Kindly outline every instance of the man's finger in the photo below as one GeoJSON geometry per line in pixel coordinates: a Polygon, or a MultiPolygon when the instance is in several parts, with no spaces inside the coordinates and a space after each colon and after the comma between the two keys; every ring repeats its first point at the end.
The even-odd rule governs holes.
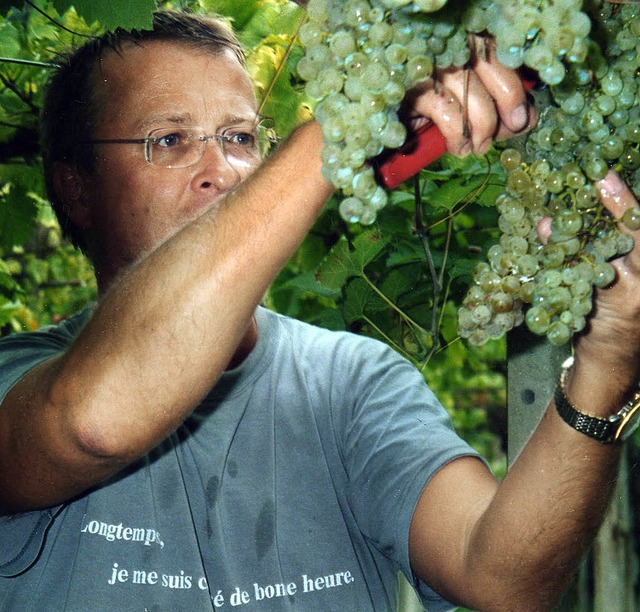
{"type": "Polygon", "coordinates": [[[531,115],[527,98],[521,79],[517,72],[504,66],[497,60],[493,43],[489,40],[475,37],[475,45],[484,47],[482,52],[477,52],[474,67],[474,71],[480,79],[487,90],[494,100],[501,122],[511,133],[519,133],[531,125],[531,115]]]}
{"type": "Polygon", "coordinates": [[[637,205],[637,200],[625,182],[621,180],[617,173],[610,171],[602,180],[597,182],[596,185],[599,191],[601,200],[603,204],[612,214],[616,218],[621,218],[625,211],[637,205]]]}

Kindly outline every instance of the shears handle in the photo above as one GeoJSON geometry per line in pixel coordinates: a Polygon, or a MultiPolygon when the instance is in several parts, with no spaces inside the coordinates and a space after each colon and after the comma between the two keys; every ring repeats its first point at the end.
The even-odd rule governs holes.
{"type": "MultiPolygon", "coordinates": [[[[380,184],[389,189],[393,189],[441,157],[447,150],[446,141],[438,128],[435,124],[429,123],[416,130],[401,148],[385,151],[375,158],[372,163],[380,184]]],[[[521,76],[525,90],[529,91],[539,82],[528,72],[522,72],[521,76]]]]}

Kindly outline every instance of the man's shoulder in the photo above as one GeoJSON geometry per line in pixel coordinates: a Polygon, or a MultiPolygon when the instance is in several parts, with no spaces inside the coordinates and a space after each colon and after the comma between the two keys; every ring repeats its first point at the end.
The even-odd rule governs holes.
{"type": "Polygon", "coordinates": [[[19,380],[29,371],[41,363],[62,353],[68,348],[90,317],[91,309],[87,308],[81,312],[55,325],[48,325],[36,331],[13,333],[0,339],[0,401],[4,396],[9,388],[19,380]]]}
{"type": "Polygon", "coordinates": [[[30,350],[38,347],[47,348],[58,348],[63,349],[70,344],[90,318],[93,307],[89,306],[81,311],[55,324],[46,325],[35,331],[13,333],[0,338],[0,356],[7,351],[18,350],[30,350]]]}

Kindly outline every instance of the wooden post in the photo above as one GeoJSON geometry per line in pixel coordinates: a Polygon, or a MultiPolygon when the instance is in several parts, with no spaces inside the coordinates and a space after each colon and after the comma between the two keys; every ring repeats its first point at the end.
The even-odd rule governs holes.
{"type": "Polygon", "coordinates": [[[533,432],[541,418],[552,396],[557,383],[561,365],[569,352],[569,348],[552,346],[544,337],[537,336],[528,331],[523,325],[509,332],[507,339],[508,362],[507,385],[508,411],[507,433],[508,437],[508,460],[511,465],[533,432]]]}

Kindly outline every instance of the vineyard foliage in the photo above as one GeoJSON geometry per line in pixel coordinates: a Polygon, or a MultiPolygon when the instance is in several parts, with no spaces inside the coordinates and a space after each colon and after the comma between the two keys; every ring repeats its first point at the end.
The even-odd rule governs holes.
{"type": "MultiPolygon", "coordinates": [[[[264,301],[277,311],[333,329],[348,329],[386,341],[418,367],[449,410],[460,433],[488,457],[496,456],[492,422],[502,422],[505,402],[504,366],[505,352],[504,340],[492,340],[482,347],[471,346],[458,338],[456,315],[477,264],[498,238],[496,200],[506,181],[497,150],[484,156],[461,159],[447,156],[389,195],[390,203],[378,215],[375,223],[367,227],[343,221],[338,211],[339,199],[333,199],[302,245],[274,283],[264,301]]],[[[314,100],[307,97],[295,66],[304,53],[295,36],[306,13],[289,0],[191,0],[180,2],[89,0],[37,0],[25,3],[0,0],[0,267],[0,326],[3,334],[35,329],[77,311],[97,296],[90,263],[64,240],[46,199],[40,168],[37,127],[43,88],[60,51],[108,28],[146,27],[155,6],[217,13],[229,17],[247,50],[250,69],[262,105],[261,113],[274,119],[277,131],[284,137],[313,114],[314,100]]]]}

